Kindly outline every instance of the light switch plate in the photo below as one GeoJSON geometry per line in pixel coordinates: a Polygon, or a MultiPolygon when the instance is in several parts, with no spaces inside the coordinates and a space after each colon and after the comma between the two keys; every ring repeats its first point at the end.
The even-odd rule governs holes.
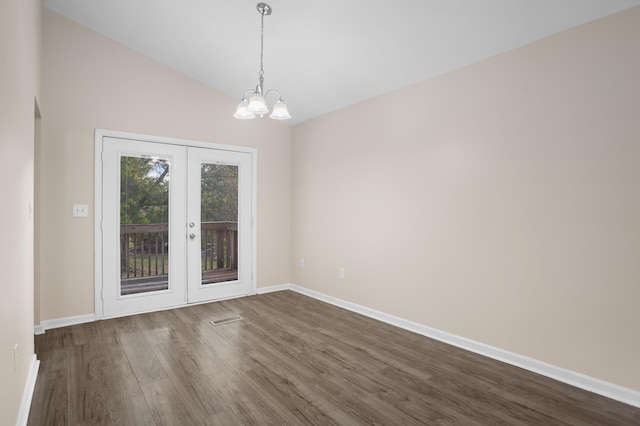
{"type": "Polygon", "coordinates": [[[88,205],[84,204],[73,204],[72,211],[72,217],[88,217],[88,205]]]}

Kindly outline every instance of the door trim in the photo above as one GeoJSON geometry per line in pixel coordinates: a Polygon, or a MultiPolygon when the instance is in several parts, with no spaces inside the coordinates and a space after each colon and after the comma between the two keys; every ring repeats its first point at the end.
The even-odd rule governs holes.
{"type": "Polygon", "coordinates": [[[251,285],[249,294],[256,294],[257,266],[257,149],[248,147],[206,142],[149,135],[101,129],[95,129],[95,140],[94,165],[95,169],[94,188],[94,312],[96,320],[104,318],[102,301],[103,279],[103,265],[102,261],[103,253],[102,229],[103,213],[102,193],[103,177],[102,154],[103,138],[107,137],[146,142],[212,149],[224,151],[247,153],[251,154],[251,165],[252,183],[251,196],[252,200],[251,213],[252,218],[251,235],[251,268],[252,272],[250,279],[251,285]]]}

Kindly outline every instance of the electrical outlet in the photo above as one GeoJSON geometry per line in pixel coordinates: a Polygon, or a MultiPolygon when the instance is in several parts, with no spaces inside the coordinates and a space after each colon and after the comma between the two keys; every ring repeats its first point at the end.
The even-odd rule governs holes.
{"type": "Polygon", "coordinates": [[[73,204],[72,209],[72,217],[88,217],[88,205],[84,204],[73,204]]]}
{"type": "Polygon", "coordinates": [[[300,258],[299,262],[299,266],[300,268],[304,268],[305,267],[305,263],[303,258],[300,258]]]}
{"type": "Polygon", "coordinates": [[[344,279],[345,277],[345,269],[342,267],[341,266],[338,270],[338,276],[340,279],[344,279]]]}

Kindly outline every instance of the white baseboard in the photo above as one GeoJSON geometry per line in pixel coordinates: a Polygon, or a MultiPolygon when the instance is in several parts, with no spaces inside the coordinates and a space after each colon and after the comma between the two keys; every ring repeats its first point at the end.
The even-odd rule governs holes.
{"type": "Polygon", "coordinates": [[[44,334],[46,330],[64,327],[79,324],[91,322],[95,321],[95,314],[88,314],[86,315],[82,315],[70,317],[48,320],[41,321],[41,324],[34,327],[34,334],[38,335],[40,334],[44,334]]]}
{"type": "Polygon", "coordinates": [[[290,284],[263,288],[261,293],[266,293],[274,291],[291,290],[316,299],[416,333],[515,366],[618,401],[640,408],[640,392],[633,389],[627,388],[537,360],[433,328],[340,299],[295,285],[290,284]]]}
{"type": "Polygon", "coordinates": [[[264,294],[274,292],[287,290],[291,290],[292,288],[292,284],[283,284],[281,285],[276,285],[264,287],[257,288],[256,294],[264,294]]]}
{"type": "Polygon", "coordinates": [[[33,354],[25,388],[23,394],[17,421],[15,426],[26,426],[27,424],[31,404],[37,378],[37,375],[40,363],[35,354],[33,354]]]}

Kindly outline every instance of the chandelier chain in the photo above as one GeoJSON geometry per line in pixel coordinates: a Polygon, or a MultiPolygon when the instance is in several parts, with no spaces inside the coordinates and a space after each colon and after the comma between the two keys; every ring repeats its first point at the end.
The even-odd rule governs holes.
{"type": "Polygon", "coordinates": [[[263,61],[264,39],[264,13],[261,13],[261,35],[260,56],[260,71],[259,73],[260,81],[262,84],[264,72],[263,65],[263,61]]]}

